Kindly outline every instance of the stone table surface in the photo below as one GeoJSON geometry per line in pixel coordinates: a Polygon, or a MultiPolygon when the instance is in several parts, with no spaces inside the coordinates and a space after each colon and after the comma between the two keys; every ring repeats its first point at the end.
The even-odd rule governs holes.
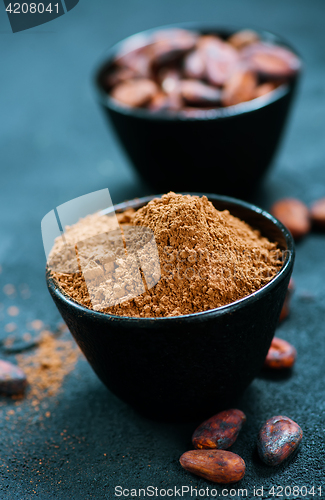
{"type": "MultiPolygon", "coordinates": [[[[307,203],[325,195],[325,32],[324,28],[325,6],[323,0],[293,0],[265,2],[258,0],[177,0],[122,0],[118,2],[81,0],[72,11],[51,23],[13,35],[3,8],[0,19],[1,63],[0,128],[1,179],[0,184],[0,333],[2,358],[15,361],[16,356],[4,341],[9,335],[19,341],[25,333],[38,336],[33,319],[41,320],[45,328],[55,331],[61,319],[48,293],[44,278],[45,257],[41,239],[40,222],[43,216],[57,205],[86,193],[108,187],[114,203],[151,193],[151,189],[135,173],[96,104],[91,79],[94,69],[109,46],[123,37],[144,29],[168,23],[193,20],[212,23],[260,26],[285,36],[303,56],[305,70],[283,145],[262,188],[254,201],[267,209],[275,199],[294,195],[307,203]],[[10,316],[11,306],[17,306],[18,316],[10,316]]],[[[97,378],[86,361],[80,357],[75,369],[65,379],[61,391],[36,412],[30,399],[16,401],[2,397],[0,403],[0,500],[55,499],[62,500],[113,499],[116,485],[130,490],[151,486],[163,490],[154,498],[163,498],[164,489],[188,486],[199,490],[214,485],[183,471],[178,462],[180,455],[189,448],[193,424],[164,424],[144,419],[110,393],[97,378]]],[[[254,488],[264,489],[263,498],[271,498],[269,491],[272,486],[306,486],[309,492],[303,498],[324,498],[325,358],[324,326],[325,304],[325,235],[312,233],[298,244],[294,276],[296,286],[290,317],[278,328],[277,335],[293,343],[298,350],[298,360],[291,374],[274,376],[262,374],[253,382],[239,404],[247,415],[247,425],[232,450],[243,457],[247,465],[247,472],[243,480],[232,488],[246,488],[248,498],[254,498],[254,488]],[[270,468],[260,463],[255,450],[257,430],[268,417],[283,413],[301,424],[305,436],[299,454],[281,466],[270,468]]],[[[229,496],[240,498],[241,493],[227,489],[229,496]]],[[[169,492],[172,498],[179,498],[177,489],[169,492]]],[[[282,498],[293,498],[288,489],[282,498]]],[[[207,181],[207,192],[215,190],[207,181]]]]}

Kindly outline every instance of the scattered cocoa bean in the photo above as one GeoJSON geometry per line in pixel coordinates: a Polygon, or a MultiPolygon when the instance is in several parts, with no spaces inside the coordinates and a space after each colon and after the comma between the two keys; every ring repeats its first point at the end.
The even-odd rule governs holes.
{"type": "Polygon", "coordinates": [[[257,79],[254,73],[250,71],[243,69],[237,69],[226,82],[222,94],[222,104],[225,106],[229,106],[241,103],[242,102],[250,100],[254,98],[257,85],[257,79]]]}
{"type": "Polygon", "coordinates": [[[303,433],[299,425],[288,417],[279,415],[270,418],[261,429],[259,433],[257,447],[259,455],[263,462],[271,466],[275,466],[281,463],[291,455],[298,447],[302,439],[303,433]]]}
{"type": "Polygon", "coordinates": [[[299,200],[292,198],[287,198],[277,202],[273,205],[271,209],[271,213],[283,223],[291,233],[294,238],[298,239],[306,235],[311,229],[311,225],[309,215],[309,211],[305,204],[299,200]]]}
{"type": "Polygon", "coordinates": [[[248,30],[242,30],[233,34],[233,35],[229,37],[227,41],[235,48],[239,50],[246,46],[259,41],[260,39],[259,35],[254,31],[252,30],[246,29],[248,30]]]}
{"type": "Polygon", "coordinates": [[[183,454],[180,459],[180,463],[183,468],[188,471],[203,478],[213,482],[226,484],[236,482],[242,479],[245,474],[245,462],[241,457],[231,452],[222,450],[192,450],[183,454]]]}
{"type": "Polygon", "coordinates": [[[215,415],[201,424],[195,431],[192,437],[193,446],[198,449],[227,449],[235,442],[242,427],[246,420],[245,414],[241,411],[237,409],[231,409],[229,410],[223,411],[215,415]]]}
{"type": "Polygon", "coordinates": [[[129,80],[121,83],[114,88],[111,93],[112,97],[124,105],[132,107],[140,107],[150,102],[155,95],[158,91],[158,87],[152,80],[146,79],[135,79],[133,80],[129,80]]]}
{"type": "Polygon", "coordinates": [[[310,217],[312,222],[314,226],[320,229],[325,229],[325,198],[322,198],[313,203],[310,210],[310,217]]]}
{"type": "Polygon", "coordinates": [[[0,359],[0,394],[10,395],[19,394],[23,393],[27,385],[26,377],[23,371],[17,366],[9,362],[0,359]]]}
{"type": "Polygon", "coordinates": [[[293,345],[286,341],[277,337],[274,337],[264,363],[264,368],[279,369],[286,369],[291,368],[294,364],[296,360],[297,354],[296,350],[293,345]]]}
{"type": "Polygon", "coordinates": [[[221,94],[220,90],[196,80],[182,80],[180,83],[180,91],[182,96],[186,103],[192,105],[196,105],[200,106],[205,105],[217,104],[220,102],[221,94]]]}

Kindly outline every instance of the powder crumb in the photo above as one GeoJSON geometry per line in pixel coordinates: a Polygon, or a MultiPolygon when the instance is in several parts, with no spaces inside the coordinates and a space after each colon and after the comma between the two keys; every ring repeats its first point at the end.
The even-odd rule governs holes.
{"type": "MultiPolygon", "coordinates": [[[[171,192],[153,200],[138,210],[129,209],[116,217],[123,231],[123,224],[148,227],[154,234],[160,260],[161,278],[156,285],[135,298],[107,308],[102,311],[113,315],[141,317],[160,317],[184,315],[216,308],[233,302],[251,294],[265,285],[274,277],[282,266],[281,253],[276,243],[271,242],[245,222],[230,214],[228,210],[218,211],[206,197],[176,194],[171,192]]],[[[65,233],[67,241],[73,245],[90,236],[110,231],[112,226],[109,217],[93,213],[67,229],[65,233]]],[[[81,272],[76,273],[53,273],[61,288],[76,301],[89,308],[93,308],[85,280],[81,272]]],[[[57,241],[53,249],[58,252],[63,242],[57,241]]]]}
{"type": "Polygon", "coordinates": [[[17,356],[17,361],[19,366],[26,374],[29,386],[27,393],[27,399],[32,400],[31,403],[36,409],[42,400],[48,397],[55,396],[61,388],[65,377],[73,370],[78,359],[80,352],[78,348],[74,342],[57,338],[51,332],[43,331],[41,337],[38,347],[33,353],[24,354],[17,356]]]}

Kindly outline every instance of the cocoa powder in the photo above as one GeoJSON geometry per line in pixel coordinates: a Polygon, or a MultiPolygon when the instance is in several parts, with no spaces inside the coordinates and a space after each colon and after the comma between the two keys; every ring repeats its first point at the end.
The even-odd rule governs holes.
{"type": "MultiPolygon", "coordinates": [[[[280,252],[276,243],[271,242],[256,230],[227,211],[218,211],[206,197],[175,194],[171,192],[153,200],[137,211],[131,209],[116,216],[122,229],[125,224],[150,228],[154,235],[159,254],[161,277],[157,284],[137,297],[107,308],[103,312],[116,315],[139,317],[160,317],[184,315],[220,307],[242,298],[260,289],[274,277],[281,267],[280,252]]],[[[93,213],[65,231],[66,242],[76,245],[83,238],[110,231],[115,227],[113,218],[93,213]]],[[[81,304],[92,309],[92,305],[85,280],[82,273],[63,273],[53,272],[54,277],[64,292],[81,304]]],[[[62,241],[57,240],[53,249],[57,252],[62,246],[62,241]]]]}

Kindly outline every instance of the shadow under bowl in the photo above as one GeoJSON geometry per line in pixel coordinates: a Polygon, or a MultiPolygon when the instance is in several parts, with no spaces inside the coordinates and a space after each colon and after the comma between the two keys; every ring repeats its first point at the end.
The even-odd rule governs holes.
{"type": "MultiPolygon", "coordinates": [[[[139,108],[122,107],[108,95],[104,87],[105,76],[116,56],[126,44],[131,48],[147,45],[150,35],[157,30],[175,27],[191,29],[200,33],[215,33],[225,37],[230,35],[241,28],[209,27],[194,23],[187,23],[171,26],[165,26],[135,34],[112,47],[96,73],[95,82],[97,96],[101,106],[111,123],[124,149],[142,178],[159,192],[178,191],[211,191],[247,199],[256,190],[272,161],[277,150],[287,119],[298,79],[300,75],[300,70],[287,82],[264,96],[229,107],[203,111],[199,117],[190,117],[177,113],[161,113],[139,108]]],[[[299,57],[295,50],[281,38],[267,31],[257,30],[263,40],[287,47],[299,57]]]]}
{"type": "MultiPolygon", "coordinates": [[[[52,298],[73,336],[97,375],[114,394],[147,417],[171,421],[188,421],[206,417],[233,404],[257,375],[263,364],[274,334],[286,293],[294,262],[294,243],[288,230],[270,214],[253,205],[231,198],[206,194],[208,198],[218,210],[228,210],[257,229],[272,241],[277,241],[285,256],[281,270],[267,285],[247,297],[220,308],[183,316],[159,318],[142,318],[114,316],[85,308],[65,294],[47,271],[47,284],[52,298]]],[[[139,208],[155,197],[151,196],[116,205],[115,211],[124,211],[127,207],[139,208]]]]}

